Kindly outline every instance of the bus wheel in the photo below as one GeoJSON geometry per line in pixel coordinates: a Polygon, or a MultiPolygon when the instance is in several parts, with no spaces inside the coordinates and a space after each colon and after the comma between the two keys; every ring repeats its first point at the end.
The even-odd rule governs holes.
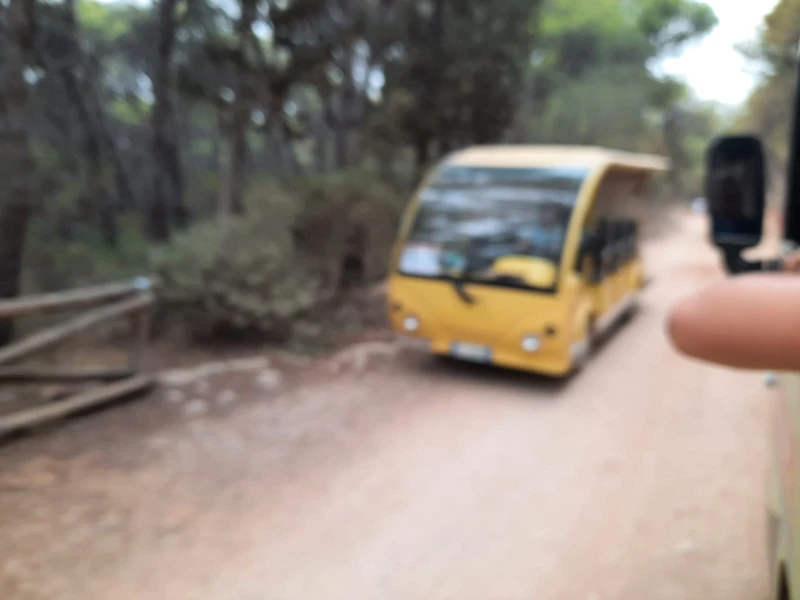
{"type": "Polygon", "coordinates": [[[596,346],[596,334],[594,318],[590,318],[585,328],[586,334],[583,341],[580,343],[580,347],[575,353],[573,358],[572,373],[577,373],[585,367],[596,346]]]}
{"type": "Polygon", "coordinates": [[[587,327],[587,336],[589,347],[589,354],[594,354],[599,349],[603,342],[602,333],[598,331],[595,317],[593,315],[589,320],[587,327]]]}
{"type": "Polygon", "coordinates": [[[791,600],[791,595],[787,579],[785,567],[781,566],[778,584],[778,588],[777,593],[776,600],[791,600]]]}

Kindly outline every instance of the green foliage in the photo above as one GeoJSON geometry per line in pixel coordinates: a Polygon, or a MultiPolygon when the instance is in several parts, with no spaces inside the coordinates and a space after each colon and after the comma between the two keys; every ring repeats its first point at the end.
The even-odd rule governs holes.
{"type": "Polygon", "coordinates": [[[286,341],[292,336],[295,324],[338,296],[343,264],[351,256],[363,263],[365,279],[372,282],[384,275],[401,204],[393,193],[364,172],[332,174],[282,187],[266,179],[252,184],[246,198],[248,213],[246,217],[232,217],[220,222],[205,221],[176,236],[170,244],[156,252],[154,263],[163,283],[163,296],[166,307],[181,318],[190,332],[198,336],[253,336],[272,341],[286,341]]]}
{"type": "MultiPolygon", "coordinates": [[[[345,264],[359,266],[364,284],[384,277],[403,199],[384,182],[410,187],[422,164],[469,144],[502,141],[590,144],[668,153],[683,171],[689,189],[696,185],[704,141],[718,125],[715,110],[692,101],[683,82],[653,76],[648,64],[712,29],[716,18],[704,3],[693,0],[406,0],[351,2],[321,0],[257,3],[178,2],[172,11],[124,0],[80,0],[74,41],[64,4],[39,3],[36,83],[31,83],[31,142],[40,170],[41,206],[32,227],[26,270],[32,289],[58,289],[135,275],[157,267],[166,282],[167,306],[197,335],[250,332],[270,339],[286,339],[294,326],[338,298],[345,264]],[[229,190],[243,190],[244,215],[219,223],[220,187],[234,183],[229,190]],[[152,244],[139,232],[158,222],[167,234],[184,226],[188,214],[196,224],[151,256],[152,244]],[[107,221],[110,211],[119,231],[116,246],[97,232],[107,221]],[[102,168],[91,172],[88,139],[100,146],[102,168]],[[162,109],[171,103],[174,119],[154,109],[156,96],[162,109]],[[227,154],[241,139],[242,153],[227,154]]],[[[778,141],[786,115],[777,108],[788,87],[781,65],[797,43],[799,0],[782,0],[755,52],[772,76],[752,99],[746,123],[778,141]]]]}
{"type": "MultiPolygon", "coordinates": [[[[70,223],[70,231],[59,231],[59,222],[39,216],[31,222],[29,233],[29,241],[25,259],[24,288],[32,293],[55,291],[127,279],[136,276],[149,274],[151,267],[150,258],[151,244],[142,233],[137,219],[121,219],[119,244],[115,247],[108,247],[94,228],[70,223]]],[[[61,225],[66,229],[68,225],[62,220],[61,225]]]]}
{"type": "MultiPolygon", "coordinates": [[[[673,149],[671,154],[678,155],[683,162],[681,170],[677,175],[680,179],[679,183],[681,188],[693,195],[699,195],[703,193],[703,180],[705,155],[708,144],[711,139],[725,129],[724,112],[716,103],[686,100],[679,105],[676,113],[677,121],[676,125],[678,139],[673,142],[679,146],[679,150],[673,149]]],[[[669,141],[669,136],[665,136],[669,141]]]]}
{"type": "Polygon", "coordinates": [[[303,209],[298,214],[294,224],[295,239],[299,247],[312,254],[322,267],[328,288],[334,288],[340,279],[342,265],[349,256],[356,258],[363,267],[364,283],[376,282],[386,274],[387,262],[404,202],[400,197],[374,175],[361,170],[339,172],[321,176],[297,183],[293,188],[300,197],[303,209]]]}
{"type": "Polygon", "coordinates": [[[205,222],[175,237],[169,248],[158,253],[155,258],[156,269],[163,282],[163,298],[165,305],[181,318],[191,333],[200,336],[237,335],[258,336],[277,341],[286,341],[291,334],[294,321],[313,309],[320,300],[320,281],[307,258],[295,252],[288,231],[281,235],[272,227],[273,223],[268,213],[256,216],[236,217],[223,223],[205,222]]]}
{"type": "MultiPolygon", "coordinates": [[[[689,119],[675,120],[672,115],[679,106],[682,113],[694,111],[686,105],[688,93],[685,84],[672,78],[656,78],[647,66],[651,61],[708,32],[716,23],[716,17],[706,4],[692,0],[599,0],[589,3],[577,3],[570,0],[551,0],[542,14],[540,39],[536,46],[529,76],[531,98],[516,120],[515,138],[543,143],[567,143],[601,145],[617,148],[668,154],[679,171],[689,171],[695,167],[686,146],[692,133],[689,119]]],[[[676,181],[680,181],[685,173],[676,173],[676,181]]]]}
{"type": "Polygon", "coordinates": [[[600,0],[580,4],[567,0],[551,0],[543,14],[540,41],[536,48],[535,70],[538,77],[568,79],[584,74],[587,69],[604,64],[625,64],[642,72],[647,72],[647,62],[709,32],[717,23],[716,17],[706,4],[692,0],[600,0]]]}
{"type": "Polygon", "coordinates": [[[107,108],[110,116],[123,124],[131,126],[142,125],[149,116],[151,106],[137,99],[132,101],[113,100],[108,103],[107,108]]]}
{"type": "Polygon", "coordinates": [[[637,27],[647,38],[657,55],[672,50],[712,30],[717,25],[718,20],[712,9],[704,3],[694,0],[640,0],[639,5],[639,12],[637,16],[637,27]]]}
{"type": "Polygon", "coordinates": [[[645,150],[640,145],[648,128],[642,109],[648,105],[649,79],[641,72],[633,72],[624,66],[603,66],[569,82],[553,92],[549,101],[544,105],[541,115],[531,124],[530,137],[545,142],[557,141],[591,145],[597,144],[614,148],[633,150],[645,150]]]}
{"type": "Polygon", "coordinates": [[[800,0],[781,0],[772,12],[765,19],[758,38],[745,51],[746,56],[763,69],[760,80],[744,107],[735,124],[736,129],[759,135],[765,144],[768,159],[776,179],[780,180],[788,165],[788,131],[792,121],[793,96],[795,91],[797,51],[800,46],[800,0]]]}
{"type": "Polygon", "coordinates": [[[408,30],[404,43],[402,59],[389,62],[386,67],[386,90],[392,112],[385,115],[386,120],[396,124],[382,126],[383,133],[401,136],[401,140],[416,145],[419,161],[424,163],[430,143],[437,143],[442,153],[455,146],[494,141],[500,138],[513,119],[527,61],[534,46],[541,0],[510,0],[502,4],[485,0],[442,0],[424,11],[414,2],[408,3],[404,22],[408,30]]]}
{"type": "Polygon", "coordinates": [[[758,135],[764,143],[768,161],[774,174],[773,181],[782,179],[787,168],[789,155],[788,132],[792,122],[792,111],[795,88],[795,74],[781,71],[764,78],[756,87],[733,125],[736,130],[758,135]]]}
{"type": "Polygon", "coordinates": [[[111,43],[119,40],[124,36],[130,33],[135,22],[146,15],[146,11],[138,6],[133,2],[98,2],[94,0],[81,0],[77,5],[78,17],[87,36],[96,40],[111,43]]]}
{"type": "Polygon", "coordinates": [[[745,54],[755,61],[759,62],[767,68],[767,77],[779,75],[794,71],[800,39],[800,0],[781,0],[770,14],[766,16],[759,36],[755,43],[745,48],[745,54]]]}

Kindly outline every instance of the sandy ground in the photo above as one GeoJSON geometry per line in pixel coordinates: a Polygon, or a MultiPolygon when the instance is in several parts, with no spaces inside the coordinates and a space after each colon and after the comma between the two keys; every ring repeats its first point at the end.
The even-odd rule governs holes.
{"type": "Polygon", "coordinates": [[[761,375],[710,368],[676,356],[664,336],[664,315],[674,299],[721,275],[716,256],[706,244],[702,217],[685,217],[677,234],[650,244],[645,251],[655,280],[646,292],[640,313],[614,336],[580,375],[563,385],[530,376],[439,361],[375,342],[329,361],[305,367],[291,380],[265,368],[176,384],[151,397],[80,418],[0,446],[0,599],[410,600],[597,600],[646,598],[650,600],[749,600],[766,598],[764,522],[767,398],[761,375]]]}

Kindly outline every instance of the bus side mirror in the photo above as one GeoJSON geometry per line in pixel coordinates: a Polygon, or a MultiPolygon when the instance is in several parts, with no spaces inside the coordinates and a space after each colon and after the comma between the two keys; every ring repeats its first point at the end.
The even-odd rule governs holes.
{"type": "Polygon", "coordinates": [[[759,138],[751,136],[724,136],[713,141],[708,150],[706,160],[706,195],[711,223],[711,236],[714,244],[727,253],[739,254],[745,249],[758,245],[762,238],[766,199],[766,174],[764,150],[759,138]]]}

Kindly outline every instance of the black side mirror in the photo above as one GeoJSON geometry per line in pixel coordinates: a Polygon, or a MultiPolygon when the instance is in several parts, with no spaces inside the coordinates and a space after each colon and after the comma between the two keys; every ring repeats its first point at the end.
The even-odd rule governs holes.
{"type": "Polygon", "coordinates": [[[739,253],[743,250],[757,245],[761,241],[766,201],[766,172],[763,146],[758,138],[750,136],[727,136],[718,138],[708,148],[706,166],[706,197],[711,217],[711,236],[714,243],[727,253],[739,253]]]}

